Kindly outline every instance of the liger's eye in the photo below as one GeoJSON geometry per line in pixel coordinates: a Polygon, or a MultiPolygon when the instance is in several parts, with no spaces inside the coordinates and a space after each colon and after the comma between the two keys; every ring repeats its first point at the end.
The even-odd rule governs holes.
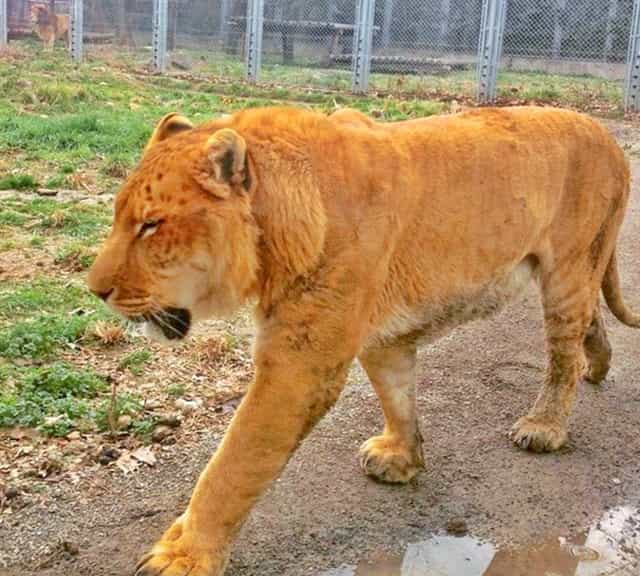
{"type": "Polygon", "coordinates": [[[162,219],[149,219],[143,222],[138,233],[138,237],[143,238],[148,236],[152,234],[156,231],[158,227],[163,221],[162,219]]]}

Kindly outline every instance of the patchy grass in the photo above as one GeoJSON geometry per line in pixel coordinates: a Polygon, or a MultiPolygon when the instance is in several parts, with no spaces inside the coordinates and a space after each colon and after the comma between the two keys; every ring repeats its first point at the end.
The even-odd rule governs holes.
{"type": "Polygon", "coordinates": [[[32,176],[25,174],[18,175],[12,175],[6,176],[0,179],[0,190],[31,190],[38,187],[38,183],[32,176]]]}
{"type": "Polygon", "coordinates": [[[18,426],[36,427],[46,434],[56,436],[63,436],[79,425],[81,420],[90,419],[92,415],[88,399],[95,398],[99,392],[106,389],[106,382],[102,377],[87,369],[79,370],[65,362],[55,362],[49,366],[24,368],[0,366],[0,427],[18,426]]]}
{"type": "Polygon", "coordinates": [[[118,368],[121,370],[129,369],[133,375],[139,376],[142,375],[144,369],[144,365],[151,361],[152,355],[150,351],[146,349],[142,349],[131,352],[120,361],[118,368]]]}
{"type": "Polygon", "coordinates": [[[54,261],[54,263],[74,272],[79,272],[88,269],[94,261],[96,254],[96,250],[78,242],[71,242],[61,247],[57,252],[54,261]]]}
{"type": "Polygon", "coordinates": [[[62,203],[52,199],[36,197],[37,198],[15,198],[3,200],[3,209],[0,213],[0,226],[11,226],[30,230],[40,235],[58,235],[75,241],[76,245],[95,246],[106,233],[111,223],[111,210],[101,205],[62,203]]]}
{"type": "Polygon", "coordinates": [[[32,360],[45,360],[51,358],[60,348],[76,345],[84,338],[89,326],[95,322],[113,317],[106,307],[82,288],[72,283],[66,283],[46,278],[38,278],[32,282],[4,285],[0,290],[0,356],[10,360],[25,359],[32,360]]]}

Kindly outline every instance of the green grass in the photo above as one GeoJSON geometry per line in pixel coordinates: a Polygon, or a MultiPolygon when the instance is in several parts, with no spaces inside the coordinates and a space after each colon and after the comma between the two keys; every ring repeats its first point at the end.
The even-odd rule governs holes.
{"type": "Polygon", "coordinates": [[[111,209],[100,205],[92,205],[63,203],[47,198],[37,198],[29,199],[14,198],[3,200],[3,208],[0,214],[0,226],[18,227],[22,229],[26,228],[40,235],[55,235],[72,240],[87,246],[95,246],[106,234],[110,226],[112,218],[111,209]]]}
{"type": "Polygon", "coordinates": [[[85,287],[45,278],[39,278],[30,282],[16,284],[6,283],[0,288],[0,356],[8,360],[26,359],[31,361],[52,359],[59,349],[77,344],[87,338],[88,329],[96,320],[114,319],[113,315],[102,302],[90,295],[85,287]]]}
{"type": "Polygon", "coordinates": [[[142,349],[130,353],[121,360],[118,367],[121,371],[127,369],[136,376],[142,376],[144,369],[144,365],[148,363],[152,359],[152,355],[150,351],[146,349],[142,349]]]}
{"type": "Polygon", "coordinates": [[[11,175],[0,178],[0,190],[9,190],[13,189],[18,190],[30,190],[38,187],[38,183],[32,176],[25,174],[19,175],[11,175]]]}
{"type": "Polygon", "coordinates": [[[9,367],[0,365],[0,427],[17,426],[37,427],[47,434],[55,436],[63,436],[79,425],[81,420],[93,417],[88,400],[96,397],[98,393],[106,389],[106,382],[102,377],[87,369],[80,370],[64,362],[55,362],[48,366],[23,368],[9,367]]]}

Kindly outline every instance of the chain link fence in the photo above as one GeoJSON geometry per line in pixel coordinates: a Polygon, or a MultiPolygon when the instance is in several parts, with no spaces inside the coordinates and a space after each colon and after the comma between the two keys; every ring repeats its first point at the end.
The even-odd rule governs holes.
{"type": "Polygon", "coordinates": [[[567,91],[582,89],[609,90],[620,103],[626,95],[627,108],[637,111],[639,98],[640,32],[639,0],[55,0],[0,0],[0,45],[25,29],[30,32],[29,7],[35,4],[55,5],[56,13],[71,13],[74,58],[122,59],[160,72],[206,74],[233,81],[243,77],[273,84],[358,91],[395,92],[418,96],[478,97],[480,101],[509,98],[552,100],[567,91]]]}
{"type": "Polygon", "coordinates": [[[605,91],[610,92],[609,98],[621,102],[623,98],[623,83],[628,66],[627,62],[634,0],[508,0],[500,72],[498,79],[498,94],[506,95],[524,92],[530,96],[553,100],[567,98],[579,102],[605,91]]]}
{"type": "Polygon", "coordinates": [[[376,23],[378,27],[374,35],[373,52],[371,63],[372,79],[371,83],[374,88],[392,90],[399,84],[405,89],[428,93],[445,92],[471,96],[475,90],[475,71],[477,62],[478,42],[481,19],[482,0],[381,0],[376,3],[376,23]]]}

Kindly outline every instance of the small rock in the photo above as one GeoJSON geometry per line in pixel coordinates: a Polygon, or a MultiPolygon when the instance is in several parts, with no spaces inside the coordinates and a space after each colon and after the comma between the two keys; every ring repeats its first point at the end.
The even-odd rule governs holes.
{"type": "Polygon", "coordinates": [[[131,426],[132,422],[132,417],[128,415],[125,414],[118,417],[116,425],[118,430],[125,430],[129,428],[131,426]]]}
{"type": "Polygon", "coordinates": [[[182,398],[178,398],[175,402],[176,408],[180,410],[184,414],[189,414],[194,412],[199,409],[202,405],[202,401],[200,399],[188,400],[182,398]]]}
{"type": "Polygon", "coordinates": [[[456,536],[462,536],[468,534],[468,528],[465,520],[461,518],[453,518],[447,522],[446,529],[447,533],[452,534],[456,536]]]}
{"type": "Polygon", "coordinates": [[[78,454],[82,452],[87,448],[84,442],[80,440],[72,440],[65,445],[62,449],[62,453],[65,455],[78,454]]]}
{"type": "Polygon", "coordinates": [[[621,484],[621,480],[618,478],[613,478],[612,481],[612,483],[616,485],[620,485],[621,484]]]}
{"type": "Polygon", "coordinates": [[[108,464],[113,461],[117,460],[120,455],[120,451],[116,448],[108,445],[104,445],[100,447],[97,455],[97,459],[100,464],[104,465],[108,464]]]}
{"type": "Polygon", "coordinates": [[[78,430],[70,432],[67,436],[66,435],[67,440],[77,440],[81,439],[81,434],[78,430]]]}
{"type": "Polygon", "coordinates": [[[18,488],[14,486],[8,485],[10,486],[7,486],[4,492],[6,499],[9,500],[19,496],[20,492],[18,488]]]}
{"type": "Polygon", "coordinates": [[[153,451],[150,446],[144,446],[140,447],[131,454],[132,458],[140,462],[142,462],[150,466],[154,466],[156,464],[157,460],[153,451]]]}
{"type": "Polygon", "coordinates": [[[153,430],[152,437],[152,441],[157,443],[162,442],[166,438],[172,433],[172,429],[168,426],[164,425],[159,425],[153,430]]]}
{"type": "Polygon", "coordinates": [[[182,422],[181,414],[177,413],[170,413],[166,414],[159,415],[158,422],[159,424],[167,426],[171,428],[176,428],[180,426],[182,422]]]}

